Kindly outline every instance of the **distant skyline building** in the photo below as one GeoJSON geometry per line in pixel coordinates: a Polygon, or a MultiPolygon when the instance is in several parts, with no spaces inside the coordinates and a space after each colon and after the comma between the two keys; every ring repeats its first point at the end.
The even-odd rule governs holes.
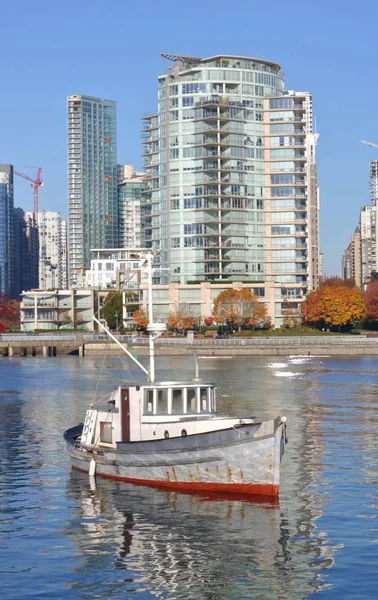
{"type": "Polygon", "coordinates": [[[376,206],[372,204],[361,207],[360,215],[360,226],[359,226],[361,237],[361,287],[370,279],[372,272],[377,270],[376,255],[376,206]]]}
{"type": "Polygon", "coordinates": [[[62,218],[60,213],[47,210],[38,211],[39,247],[39,282],[37,286],[40,289],[67,289],[67,254],[66,223],[62,218]]]}
{"type": "Polygon", "coordinates": [[[14,223],[13,219],[14,201],[14,197],[13,166],[9,164],[0,164],[0,292],[12,298],[14,298],[14,240],[14,223]]]}
{"type": "Polygon", "coordinates": [[[69,285],[74,287],[90,266],[90,249],[94,247],[118,247],[118,232],[117,174],[116,105],[114,101],[83,95],[68,96],[68,245],[69,285]]]}
{"type": "Polygon", "coordinates": [[[21,208],[14,208],[14,258],[13,262],[14,266],[14,297],[19,298],[23,292],[38,287],[38,263],[39,259],[38,240],[38,229],[33,212],[26,212],[21,208]]]}
{"type": "Polygon", "coordinates": [[[144,172],[135,172],[132,165],[117,165],[117,172],[118,203],[119,209],[119,246],[122,248],[131,248],[140,247],[141,243],[141,203],[143,200],[143,196],[146,185],[144,172]]]}
{"type": "Polygon", "coordinates": [[[370,202],[374,205],[378,205],[378,160],[374,160],[369,162],[369,188],[370,202]]]}
{"type": "Polygon", "coordinates": [[[354,279],[355,283],[358,287],[362,288],[361,273],[361,237],[359,228],[357,227],[351,238],[351,242],[343,253],[342,258],[342,277],[344,280],[349,279],[354,279]]]}
{"type": "Polygon", "coordinates": [[[143,132],[145,168],[148,173],[145,196],[142,206],[142,245],[160,252],[157,263],[164,270],[155,272],[154,284],[179,283],[184,285],[187,281],[260,282],[279,282],[283,284],[282,297],[276,299],[276,310],[280,313],[282,302],[290,299],[295,309],[308,292],[318,286],[319,270],[319,202],[315,153],[317,134],[313,131],[311,95],[307,92],[284,91],[283,72],[275,62],[249,57],[222,55],[205,58],[162,54],[168,73],[158,76],[158,111],[144,117],[143,132]]]}

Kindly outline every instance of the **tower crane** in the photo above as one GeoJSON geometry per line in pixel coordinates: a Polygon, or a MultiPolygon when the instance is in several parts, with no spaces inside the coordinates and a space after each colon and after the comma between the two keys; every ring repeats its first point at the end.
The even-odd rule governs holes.
{"type": "Polygon", "coordinates": [[[35,222],[38,223],[38,193],[39,187],[43,185],[43,182],[41,178],[42,168],[38,168],[37,176],[35,180],[27,175],[20,172],[14,170],[14,174],[15,174],[31,182],[31,186],[34,192],[34,214],[35,222]]]}
{"type": "Polygon", "coordinates": [[[377,148],[378,148],[378,144],[377,144],[363,140],[360,142],[363,144],[377,148]]]}

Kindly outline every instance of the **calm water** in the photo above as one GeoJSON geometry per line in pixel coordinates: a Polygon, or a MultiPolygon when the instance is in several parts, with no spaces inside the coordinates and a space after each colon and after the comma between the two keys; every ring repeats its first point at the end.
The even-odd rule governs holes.
{"type": "MultiPolygon", "coordinates": [[[[84,412],[91,401],[122,380],[124,367],[120,361],[73,357],[49,358],[0,359],[0,590],[4,599],[147,599],[151,598],[198,599],[263,599],[336,598],[377,598],[378,590],[378,361],[376,357],[300,359],[256,357],[203,361],[202,375],[218,383],[218,411],[236,415],[255,415],[262,418],[287,415],[289,444],[282,468],[282,483],[279,504],[253,504],[245,501],[213,500],[152,490],[104,480],[91,483],[87,476],[72,472],[62,437],[64,429],[83,420],[84,412]]],[[[170,379],[173,371],[189,378],[193,373],[191,357],[157,358],[158,374],[170,379]]],[[[130,373],[137,381],[141,376],[134,370],[130,373]]]]}

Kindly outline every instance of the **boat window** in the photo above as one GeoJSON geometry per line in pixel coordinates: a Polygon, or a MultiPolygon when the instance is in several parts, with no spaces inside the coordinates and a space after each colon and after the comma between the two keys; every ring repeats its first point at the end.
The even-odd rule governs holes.
{"type": "Polygon", "coordinates": [[[183,390],[181,389],[172,389],[172,412],[173,414],[182,413],[183,411],[183,399],[182,394],[183,390]]]}
{"type": "Polygon", "coordinates": [[[194,388],[188,388],[187,391],[187,412],[190,413],[196,413],[197,411],[196,398],[196,389],[194,388]]]}
{"type": "Polygon", "coordinates": [[[145,402],[144,413],[153,413],[153,390],[147,390],[145,396],[145,402]]]}
{"type": "Polygon", "coordinates": [[[168,412],[168,388],[158,389],[157,410],[157,414],[167,414],[168,412]]]}
{"type": "Polygon", "coordinates": [[[203,412],[209,412],[208,392],[208,388],[200,388],[200,411],[203,412]]]}
{"type": "Polygon", "coordinates": [[[104,443],[108,443],[111,444],[112,442],[112,423],[110,422],[100,422],[100,441],[104,443]]]}

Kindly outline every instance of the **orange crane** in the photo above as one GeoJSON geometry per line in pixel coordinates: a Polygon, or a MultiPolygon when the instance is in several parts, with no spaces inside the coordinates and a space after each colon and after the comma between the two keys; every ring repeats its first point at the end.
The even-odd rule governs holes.
{"type": "Polygon", "coordinates": [[[35,180],[27,175],[20,172],[14,170],[14,174],[15,174],[31,182],[31,187],[33,187],[34,195],[34,214],[35,222],[38,223],[38,193],[39,187],[43,185],[43,182],[41,178],[42,168],[38,168],[37,176],[35,180]]]}

